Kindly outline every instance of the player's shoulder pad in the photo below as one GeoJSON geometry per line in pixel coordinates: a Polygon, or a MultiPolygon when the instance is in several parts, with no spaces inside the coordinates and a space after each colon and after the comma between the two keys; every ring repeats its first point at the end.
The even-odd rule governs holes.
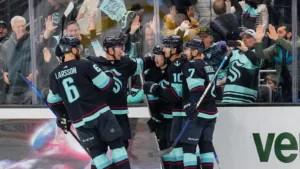
{"type": "Polygon", "coordinates": [[[103,57],[89,56],[88,55],[87,60],[97,63],[104,63],[108,61],[103,57]]]}

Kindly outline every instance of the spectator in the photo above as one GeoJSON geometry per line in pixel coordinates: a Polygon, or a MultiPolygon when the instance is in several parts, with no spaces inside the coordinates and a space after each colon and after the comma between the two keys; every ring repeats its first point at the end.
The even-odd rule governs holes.
{"type": "MultiPolygon", "coordinates": [[[[3,74],[5,83],[7,84],[9,88],[6,97],[6,102],[9,104],[31,104],[31,89],[22,78],[19,77],[18,73],[19,69],[31,82],[33,78],[32,75],[31,63],[30,36],[26,29],[26,20],[20,16],[16,16],[11,19],[11,24],[13,32],[12,36],[4,45],[6,46],[7,54],[8,61],[7,68],[3,74]]],[[[41,63],[37,56],[37,70],[38,70],[41,63]]],[[[37,44],[37,55],[38,57],[40,53],[38,50],[39,48],[37,44]]]]}
{"type": "Polygon", "coordinates": [[[174,4],[173,6],[171,6],[169,10],[169,14],[168,14],[163,18],[163,22],[162,35],[164,36],[168,36],[172,34],[177,34],[173,32],[176,28],[177,27],[175,23],[175,17],[177,12],[176,7],[174,4]]]}
{"type": "MultiPolygon", "coordinates": [[[[265,35],[265,32],[262,26],[260,24],[257,28],[257,33],[255,49],[257,58],[265,59],[275,64],[277,84],[282,88],[282,102],[292,102],[292,48],[293,50],[292,41],[292,30],[291,25],[284,25],[286,24],[278,26],[277,33],[274,25],[269,25],[269,29],[268,36],[271,39],[275,41],[275,44],[263,50],[263,45],[262,40],[265,35]]],[[[300,52],[300,39],[298,36],[297,41],[297,51],[300,52]]]]}
{"type": "Polygon", "coordinates": [[[144,14],[144,10],[142,5],[138,4],[134,4],[134,6],[133,4],[130,10],[131,11],[132,11],[136,12],[139,17],[139,22],[142,23],[143,16],[144,14]]]}
{"type": "Polygon", "coordinates": [[[152,22],[145,24],[145,25],[143,29],[144,31],[143,35],[144,33],[144,40],[145,38],[144,45],[144,52],[142,52],[146,55],[148,54],[146,53],[151,53],[153,48],[155,45],[155,32],[154,34],[155,28],[155,23],[153,22],[152,22]]]}
{"type": "Polygon", "coordinates": [[[8,27],[7,23],[2,20],[0,22],[0,45],[3,44],[9,39],[8,34],[8,27]]]}
{"type": "MultiPolygon", "coordinates": [[[[167,18],[167,15],[164,19],[163,36],[177,35],[183,38],[184,41],[187,41],[196,37],[196,36],[199,32],[200,28],[200,24],[193,16],[194,14],[192,6],[188,6],[190,7],[181,7],[180,10],[181,12],[175,15],[175,17],[172,17],[174,16],[170,14],[167,18]]],[[[175,11],[170,11],[173,12],[175,11]]]]}
{"type": "Polygon", "coordinates": [[[215,13],[217,14],[217,17],[213,20],[211,24],[211,28],[217,35],[215,39],[216,41],[227,40],[227,35],[229,31],[233,31],[238,33],[241,32],[240,29],[237,29],[240,27],[241,17],[243,10],[241,6],[238,2],[237,0],[231,0],[232,5],[235,7],[236,11],[233,13],[226,13],[226,5],[224,0],[215,0],[213,4],[213,8],[215,13]]]}
{"type": "Polygon", "coordinates": [[[128,12],[124,14],[120,22],[121,22],[122,35],[125,39],[124,38],[125,44],[125,50],[124,52],[128,54],[130,56],[143,56],[143,34],[140,21],[140,17],[136,12],[132,11],[128,11],[128,12]]]}
{"type": "MultiPolygon", "coordinates": [[[[95,17],[96,13],[95,12],[90,16],[89,21],[90,19],[89,24],[90,35],[89,37],[82,34],[80,34],[80,28],[79,24],[75,21],[72,21],[67,24],[66,30],[66,34],[73,36],[80,40],[83,49],[81,52],[81,57],[85,59],[88,55],[91,56],[96,56],[97,52],[95,51],[99,50],[103,50],[102,49],[100,45],[94,45],[93,42],[98,42],[97,39],[95,27],[95,17]]],[[[53,38],[53,33],[57,27],[53,25],[53,20],[51,16],[48,16],[46,20],[46,29],[44,33],[44,40],[43,40],[46,47],[52,48],[56,46],[58,40],[54,36],[53,38]]]]}
{"type": "Polygon", "coordinates": [[[222,103],[251,103],[256,101],[258,92],[258,73],[260,68],[263,63],[263,60],[256,57],[254,51],[255,43],[255,39],[256,35],[254,30],[249,29],[242,33],[241,32],[242,41],[238,40],[241,45],[237,46],[238,49],[232,51],[232,55],[229,57],[229,61],[228,66],[225,66],[227,70],[227,78],[224,90],[222,103]]]}
{"type": "Polygon", "coordinates": [[[70,3],[73,3],[72,0],[48,0],[48,7],[43,8],[45,9],[48,9],[48,11],[46,10],[44,14],[44,16],[47,16],[51,15],[53,19],[53,25],[57,27],[57,30],[53,33],[56,35],[60,35],[64,29],[70,21],[76,21],[76,16],[77,18],[78,12],[76,6],[75,6],[67,17],[63,21],[63,16],[65,11],[70,3]],[[62,23],[63,22],[65,23],[62,23]]]}
{"type": "MultiPolygon", "coordinates": [[[[214,39],[213,36],[213,32],[208,28],[203,27],[200,30],[199,36],[202,41],[203,41],[205,48],[205,49],[203,52],[204,56],[204,60],[216,70],[217,70],[223,59],[223,57],[227,51],[226,44],[226,42],[222,41],[221,41],[214,43],[213,44],[214,39]]],[[[222,97],[222,93],[221,86],[223,83],[222,81],[224,77],[224,72],[222,71],[221,70],[217,77],[218,82],[216,86],[217,87],[216,90],[217,95],[216,99],[220,101],[222,97]]]]}
{"type": "Polygon", "coordinates": [[[102,23],[101,10],[97,8],[100,3],[100,1],[98,0],[84,0],[79,10],[76,20],[80,26],[81,34],[88,36],[90,35],[89,24],[89,20],[90,16],[94,14],[95,11],[96,15],[96,19],[95,23],[96,27],[96,33],[97,35],[101,34],[102,28],[102,23]]]}
{"type": "MultiPolygon", "coordinates": [[[[250,29],[255,29],[259,24],[263,26],[264,29],[267,29],[269,22],[269,16],[268,9],[266,5],[262,3],[262,0],[248,0],[244,1],[244,0],[239,2],[243,9],[242,19],[241,22],[241,26],[250,29]]],[[[232,7],[231,6],[231,0],[226,0],[226,6],[232,7]]],[[[228,8],[232,11],[226,11],[229,12],[235,12],[235,8],[233,6],[232,8],[228,8]]]]}
{"type": "Polygon", "coordinates": [[[272,74],[267,75],[264,79],[264,82],[266,86],[270,87],[272,90],[272,101],[275,102],[281,102],[281,94],[280,89],[277,82],[276,77],[276,75],[272,74]]]}
{"type": "Polygon", "coordinates": [[[216,15],[213,10],[212,6],[214,1],[212,0],[198,0],[197,4],[194,5],[195,15],[195,19],[200,23],[202,27],[209,27],[213,19],[215,19],[216,15]]]}

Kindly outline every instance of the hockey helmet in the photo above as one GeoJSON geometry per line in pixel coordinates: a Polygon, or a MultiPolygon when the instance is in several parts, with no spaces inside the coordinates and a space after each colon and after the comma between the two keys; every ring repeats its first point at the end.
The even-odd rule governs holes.
{"type": "Polygon", "coordinates": [[[204,53],[202,52],[206,49],[205,48],[203,41],[201,39],[195,38],[196,39],[192,39],[187,42],[186,45],[187,48],[191,48],[193,50],[198,50],[199,53],[204,53]]]}
{"type": "Polygon", "coordinates": [[[153,49],[153,54],[158,55],[164,55],[163,46],[161,45],[156,45],[153,49]]]}
{"type": "Polygon", "coordinates": [[[72,36],[66,35],[64,35],[60,40],[58,46],[57,44],[56,50],[55,52],[57,57],[59,58],[61,62],[64,62],[64,54],[72,52],[72,48],[76,48],[76,49],[80,50],[81,46],[80,48],[80,40],[79,40],[76,38],[72,36]]]}
{"type": "Polygon", "coordinates": [[[162,44],[166,47],[175,48],[177,49],[177,53],[180,53],[182,50],[183,41],[181,37],[180,36],[172,35],[170,36],[168,36],[162,40],[162,44]]]}
{"type": "Polygon", "coordinates": [[[108,36],[110,37],[106,37],[103,42],[103,46],[106,52],[108,51],[108,48],[114,48],[116,46],[122,46],[123,48],[123,39],[122,39],[118,37],[108,36]]]}

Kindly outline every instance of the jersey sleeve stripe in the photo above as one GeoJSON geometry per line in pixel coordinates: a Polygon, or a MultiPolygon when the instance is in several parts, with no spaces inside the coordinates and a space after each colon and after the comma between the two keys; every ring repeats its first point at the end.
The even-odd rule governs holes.
{"type": "Polygon", "coordinates": [[[62,98],[57,94],[54,95],[52,91],[50,90],[49,89],[49,93],[47,97],[47,102],[51,104],[55,103],[62,102],[62,98]]]}
{"type": "Polygon", "coordinates": [[[204,86],[199,86],[197,87],[196,87],[190,90],[190,92],[198,91],[200,89],[204,89],[206,87],[204,86]]]}
{"type": "Polygon", "coordinates": [[[144,60],[140,58],[135,58],[135,61],[137,65],[136,67],[136,71],[135,71],[134,75],[137,75],[141,73],[142,70],[143,72],[144,66],[144,60]]]}
{"type": "Polygon", "coordinates": [[[93,84],[97,86],[97,87],[101,89],[105,88],[111,83],[111,79],[103,72],[102,72],[92,80],[93,84]]]}
{"type": "Polygon", "coordinates": [[[111,80],[110,78],[109,83],[110,84],[106,85],[106,87],[101,90],[105,90],[110,87],[110,86],[113,82],[112,78],[111,80]]]}
{"type": "Polygon", "coordinates": [[[150,94],[147,95],[148,101],[152,101],[159,100],[159,98],[154,96],[150,94]]]}
{"type": "Polygon", "coordinates": [[[195,88],[200,87],[204,87],[204,84],[205,80],[201,78],[189,78],[191,77],[187,78],[187,81],[188,87],[190,91],[195,88]]]}
{"type": "Polygon", "coordinates": [[[174,96],[179,100],[181,100],[180,96],[178,96],[178,95],[171,86],[171,91],[174,96]]]}

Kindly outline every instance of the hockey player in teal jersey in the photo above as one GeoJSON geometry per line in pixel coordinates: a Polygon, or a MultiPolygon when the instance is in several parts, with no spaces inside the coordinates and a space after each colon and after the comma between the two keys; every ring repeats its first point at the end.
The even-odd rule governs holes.
{"type": "MultiPolygon", "coordinates": [[[[162,42],[164,46],[164,53],[166,58],[169,62],[167,70],[167,75],[169,79],[169,85],[164,88],[158,84],[153,82],[146,82],[143,86],[145,94],[151,94],[172,104],[172,114],[173,118],[172,123],[171,133],[170,137],[171,143],[175,141],[176,138],[180,132],[181,128],[179,129],[176,125],[182,121],[182,116],[181,116],[184,112],[182,104],[182,66],[185,60],[181,56],[183,42],[180,36],[169,36],[164,38],[162,42]]],[[[182,149],[179,143],[172,151],[172,152],[163,156],[164,159],[168,159],[170,164],[171,169],[183,169],[183,153],[182,149]]]]}
{"type": "Polygon", "coordinates": [[[108,169],[112,167],[109,160],[106,155],[108,145],[112,151],[112,162],[116,164],[121,169],[130,169],[130,165],[128,160],[128,156],[122,140],[123,132],[117,120],[106,103],[106,93],[111,91],[113,88],[114,81],[101,69],[95,64],[88,60],[80,60],[80,41],[72,36],[63,36],[56,49],[56,54],[61,62],[52,72],[50,76],[50,88],[47,100],[51,107],[59,116],[57,122],[58,126],[64,130],[69,130],[72,123],[76,130],[81,142],[82,147],[88,151],[92,159],[92,164],[99,169],[108,169]]]}
{"type": "MultiPolygon", "coordinates": [[[[147,124],[148,124],[151,132],[155,132],[159,147],[160,150],[167,149],[170,144],[170,135],[172,123],[172,105],[168,102],[164,100],[154,96],[150,94],[147,95],[149,108],[151,113],[151,117],[147,124]]],[[[167,74],[166,70],[168,65],[167,66],[168,60],[164,57],[163,46],[161,45],[156,45],[153,49],[153,53],[155,56],[155,60],[156,66],[152,68],[145,71],[145,81],[148,81],[157,83],[163,88],[169,85],[168,80],[167,74]]],[[[170,165],[170,161],[166,158],[162,158],[163,164],[165,169],[168,169],[170,165]]]]}
{"type": "Polygon", "coordinates": [[[182,128],[187,120],[190,119],[191,121],[182,136],[180,142],[183,148],[184,156],[184,169],[197,169],[197,161],[196,148],[198,144],[200,151],[201,169],[213,169],[214,159],[214,149],[212,141],[216,120],[218,116],[217,108],[215,102],[215,82],[212,87],[211,87],[201,103],[198,108],[196,105],[203,93],[205,89],[213,77],[215,73],[214,68],[205,62],[203,52],[205,48],[203,42],[199,39],[193,39],[188,41],[186,45],[186,49],[185,53],[189,61],[186,62],[183,67],[183,101],[185,112],[183,120],[181,126],[178,128],[182,128]]]}

